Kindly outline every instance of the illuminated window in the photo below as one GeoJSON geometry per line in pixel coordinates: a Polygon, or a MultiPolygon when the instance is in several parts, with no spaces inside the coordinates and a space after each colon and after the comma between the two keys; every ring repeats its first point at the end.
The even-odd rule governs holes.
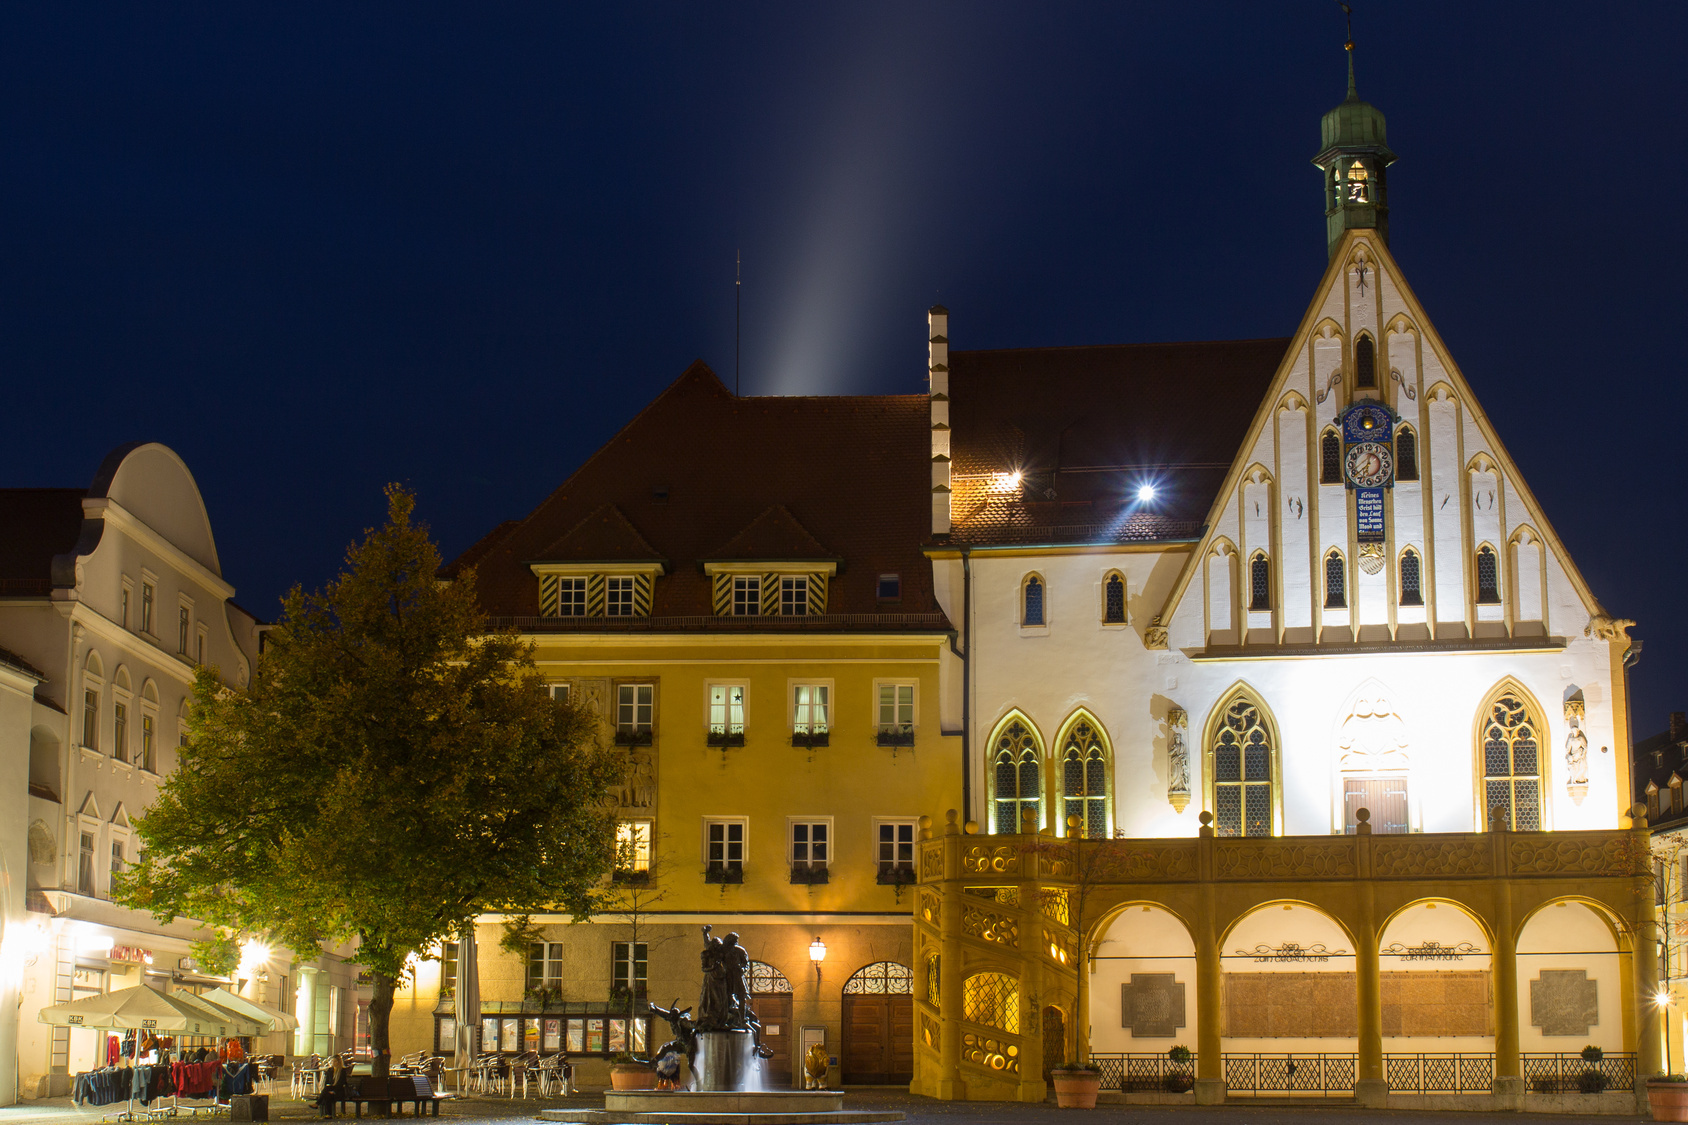
{"type": "Polygon", "coordinates": [[[1034,733],[1017,718],[1001,730],[996,740],[993,756],[995,832],[1013,835],[1020,832],[1023,818],[1029,811],[1035,824],[1041,824],[1041,751],[1034,733]]]}
{"type": "Polygon", "coordinates": [[[1104,624],[1122,624],[1126,623],[1125,584],[1120,575],[1114,574],[1109,576],[1105,584],[1104,624]]]}
{"type": "Polygon", "coordinates": [[[1541,829],[1541,766],[1538,733],[1540,726],[1519,695],[1508,690],[1490,704],[1483,732],[1483,752],[1486,821],[1498,810],[1508,828],[1517,831],[1533,831],[1541,829]]]}
{"type": "Polygon", "coordinates": [[[1026,579],[1023,589],[1023,613],[1022,622],[1024,626],[1041,626],[1045,624],[1044,600],[1044,587],[1040,578],[1034,575],[1026,579]]]}
{"type": "Polygon", "coordinates": [[[1020,1029],[1019,1010],[1019,984],[1015,977],[1002,973],[984,972],[967,977],[963,983],[963,1018],[968,1021],[999,1029],[1010,1034],[1018,1034],[1020,1029]]]}
{"type": "Polygon", "coordinates": [[[732,581],[732,615],[739,616],[759,615],[761,610],[761,577],[753,575],[736,575],[732,581]]]}
{"type": "Polygon", "coordinates": [[[793,735],[814,737],[827,735],[829,731],[829,686],[824,684],[796,684],[793,690],[793,735]]]}
{"type": "Polygon", "coordinates": [[[1069,822],[1078,817],[1077,834],[1090,839],[1106,838],[1108,834],[1107,793],[1107,758],[1106,749],[1092,723],[1081,719],[1072,725],[1061,745],[1062,781],[1063,834],[1074,834],[1069,822]]]}
{"type": "Polygon", "coordinates": [[[1272,797],[1273,749],[1270,736],[1258,707],[1247,699],[1239,699],[1228,706],[1220,722],[1213,748],[1215,833],[1220,836],[1270,836],[1273,830],[1272,797]]]}
{"type": "Polygon", "coordinates": [[[1342,474],[1342,452],[1340,436],[1333,430],[1326,430],[1321,439],[1320,484],[1341,484],[1343,479],[1342,474]]]}
{"type": "Polygon", "coordinates": [[[534,991],[543,988],[556,989],[562,982],[565,945],[561,943],[538,942],[530,944],[527,980],[527,988],[534,991]]]}
{"type": "Polygon", "coordinates": [[[1500,600],[1498,588],[1498,571],[1497,558],[1493,549],[1485,545],[1478,552],[1476,557],[1477,589],[1476,601],[1480,604],[1498,604],[1500,600]]]}
{"type": "Polygon", "coordinates": [[[1375,388],[1377,384],[1375,370],[1375,349],[1372,339],[1367,335],[1361,335],[1356,343],[1355,356],[1356,375],[1355,386],[1359,388],[1375,388]]]}
{"type": "Polygon", "coordinates": [[[1400,562],[1400,589],[1399,604],[1403,606],[1423,606],[1423,601],[1421,586],[1421,565],[1419,557],[1415,552],[1409,549],[1402,554],[1400,562]]]}
{"type": "Polygon", "coordinates": [[[626,820],[617,822],[615,871],[619,873],[637,874],[649,872],[652,855],[652,823],[647,820],[626,820]]]}
{"type": "Polygon", "coordinates": [[[716,684],[709,687],[709,743],[714,744],[733,744],[742,745],[745,731],[745,686],[741,684],[716,684]]]}
{"type": "Polygon", "coordinates": [[[1415,481],[1419,479],[1416,436],[1410,427],[1404,425],[1397,433],[1395,441],[1396,450],[1395,465],[1396,481],[1415,481]]]}
{"type": "Polygon", "coordinates": [[[1262,611],[1271,609],[1270,590],[1270,575],[1268,559],[1264,553],[1257,553],[1250,562],[1250,600],[1249,609],[1253,611],[1262,611]]]}
{"type": "Polygon", "coordinates": [[[878,687],[877,716],[877,727],[880,744],[912,744],[915,716],[915,685],[911,683],[880,683],[878,687]]]}
{"type": "Polygon", "coordinates": [[[1324,604],[1325,608],[1346,608],[1345,579],[1345,563],[1340,553],[1334,550],[1327,555],[1325,562],[1325,584],[1326,588],[1324,604]]]}

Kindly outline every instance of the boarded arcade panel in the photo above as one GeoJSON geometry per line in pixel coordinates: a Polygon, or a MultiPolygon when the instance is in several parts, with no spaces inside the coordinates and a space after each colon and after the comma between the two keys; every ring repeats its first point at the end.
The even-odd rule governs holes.
{"type": "MultiPolygon", "coordinates": [[[[1224,1035],[1239,1038],[1319,1037],[1353,1037],[1358,1035],[1357,976],[1352,973],[1229,973],[1224,976],[1224,1035]]],[[[1379,979],[1384,1036],[1484,1036],[1490,1034],[1489,973],[1481,970],[1441,972],[1382,972],[1379,979]]]]}
{"type": "Polygon", "coordinates": [[[752,994],[751,1006],[762,1026],[762,1041],[774,1054],[764,1062],[763,1072],[769,1085],[782,1088],[791,1086],[793,1079],[791,1047],[794,1029],[791,1025],[793,996],[789,993],[752,994]]]}
{"type": "Polygon", "coordinates": [[[906,1084],[913,1079],[913,1011],[911,994],[847,994],[843,996],[843,1031],[842,1082],[852,1084],[877,1085],[906,1084]]]}

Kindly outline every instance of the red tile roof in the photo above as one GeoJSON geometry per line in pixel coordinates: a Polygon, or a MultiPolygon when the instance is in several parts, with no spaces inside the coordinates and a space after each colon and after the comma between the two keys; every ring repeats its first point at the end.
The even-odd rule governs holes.
{"type": "Polygon", "coordinates": [[[833,553],[821,545],[783,505],[776,505],[764,512],[735,537],[711,554],[711,560],[756,560],[760,561],[791,560],[813,561],[834,558],[833,553]]]}
{"type": "Polygon", "coordinates": [[[1190,539],[1200,535],[1203,522],[1288,347],[1289,339],[1253,340],[951,352],[952,540],[965,543],[1076,543],[1190,539]],[[1142,483],[1154,486],[1155,499],[1141,502],[1135,494],[1142,483]],[[1017,486],[1008,476],[1020,472],[1017,486]]]}
{"type": "Polygon", "coordinates": [[[532,561],[579,562],[610,560],[621,562],[662,560],[661,554],[652,547],[614,504],[605,504],[543,551],[539,558],[532,561]]]}
{"type": "Polygon", "coordinates": [[[821,557],[842,559],[829,589],[828,612],[813,627],[832,629],[947,627],[933,597],[930,565],[920,551],[930,531],[929,409],[927,396],[736,397],[699,361],[663,392],[526,517],[494,538],[489,536],[442,571],[448,575],[473,560],[484,609],[496,618],[530,618],[538,613],[538,584],[528,564],[553,557],[552,548],[568,549],[574,532],[608,505],[669,569],[654,583],[652,618],[672,620],[676,629],[710,629],[711,589],[700,563],[735,545],[780,552],[772,561],[822,547],[821,557]],[[897,605],[880,605],[875,594],[880,573],[900,574],[903,598],[897,605]]]}

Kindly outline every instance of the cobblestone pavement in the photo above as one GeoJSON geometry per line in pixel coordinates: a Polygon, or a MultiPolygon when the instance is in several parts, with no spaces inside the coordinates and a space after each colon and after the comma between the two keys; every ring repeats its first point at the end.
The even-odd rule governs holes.
{"type": "MultiPolygon", "coordinates": [[[[938,1102],[889,1088],[848,1090],[845,1108],[891,1110],[906,1113],[908,1125],[1209,1125],[1345,1125],[1382,1122],[1391,1125],[1522,1125],[1618,1125],[1648,1118],[1584,1115],[1377,1111],[1351,1106],[1283,1106],[1232,1104],[1216,1107],[1101,1106],[1094,1110],[1059,1110],[1052,1104],[938,1102]]],[[[540,1108],[602,1108],[602,1094],[588,1094],[565,1098],[465,1098],[444,1103],[440,1117],[461,1125],[532,1118],[540,1108]]],[[[99,1121],[102,1114],[124,1109],[124,1103],[78,1111],[67,1098],[27,1102],[0,1109],[0,1125],[72,1125],[99,1121]]],[[[271,1095],[271,1121],[316,1119],[314,1106],[282,1095],[271,1095]]]]}

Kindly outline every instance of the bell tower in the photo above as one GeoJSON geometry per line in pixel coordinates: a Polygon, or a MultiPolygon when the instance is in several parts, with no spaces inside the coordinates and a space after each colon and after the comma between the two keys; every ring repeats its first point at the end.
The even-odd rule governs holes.
{"type": "Polygon", "coordinates": [[[1323,116],[1321,124],[1322,147],[1312,162],[1321,169],[1325,181],[1328,253],[1333,253],[1344,232],[1350,229],[1376,229],[1387,245],[1388,225],[1386,170],[1396,157],[1387,146],[1384,114],[1357,95],[1353,59],[1354,45],[1351,39],[1344,44],[1348,59],[1348,86],[1345,100],[1323,116]]]}

